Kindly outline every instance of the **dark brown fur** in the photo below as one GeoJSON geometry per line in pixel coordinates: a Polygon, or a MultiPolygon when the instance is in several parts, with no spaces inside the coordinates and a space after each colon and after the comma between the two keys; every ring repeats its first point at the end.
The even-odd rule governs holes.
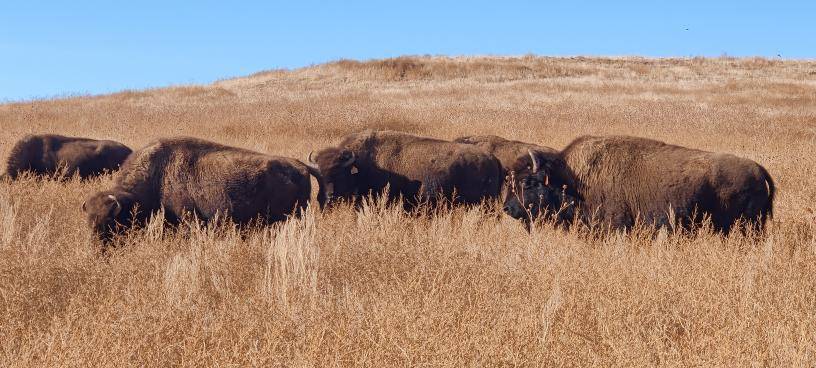
{"type": "Polygon", "coordinates": [[[115,186],[111,189],[97,193],[90,197],[83,206],[88,218],[89,224],[103,240],[109,240],[119,227],[144,221],[162,207],[167,221],[177,223],[185,213],[192,213],[199,219],[206,221],[214,218],[217,214],[239,223],[247,223],[256,219],[269,223],[281,220],[303,209],[308,204],[311,193],[310,174],[322,182],[318,172],[295,159],[272,156],[192,138],[179,137],[155,141],[131,155],[115,178],[115,186]],[[138,212],[135,219],[130,215],[138,205],[138,212]]]}
{"type": "Polygon", "coordinates": [[[64,175],[69,176],[76,174],[83,178],[100,174],[104,172],[117,170],[131,152],[131,149],[120,143],[114,141],[72,137],[68,137],[57,135],[27,135],[16,143],[10,152],[6,167],[6,176],[10,179],[14,179],[22,173],[27,172],[44,175],[53,175],[61,171],[64,175]]]}
{"type": "Polygon", "coordinates": [[[435,202],[441,199],[468,204],[478,203],[483,199],[497,197],[501,184],[501,164],[494,156],[474,146],[390,131],[365,131],[346,136],[337,147],[326,148],[316,153],[313,163],[320,171],[326,183],[327,197],[352,200],[368,194],[379,195],[387,186],[391,189],[387,194],[390,201],[402,195],[408,209],[421,201],[435,202]]]}
{"type": "Polygon", "coordinates": [[[504,168],[508,169],[514,164],[518,157],[527,154],[528,150],[533,150],[541,152],[548,152],[556,155],[558,151],[552,148],[525,142],[510,140],[494,135],[481,135],[479,136],[465,136],[457,138],[452,142],[474,145],[494,155],[501,163],[504,168]]]}
{"type": "Polygon", "coordinates": [[[501,193],[501,198],[505,198],[510,187],[509,179],[516,177],[512,170],[512,166],[520,156],[525,155],[531,150],[545,154],[558,155],[558,151],[552,148],[525,142],[510,140],[494,135],[481,135],[477,136],[465,136],[455,139],[454,142],[473,145],[495,156],[501,163],[504,172],[502,176],[505,180],[505,185],[502,186],[501,193]]]}
{"type": "MultiPolygon", "coordinates": [[[[728,233],[740,218],[760,230],[771,215],[775,190],[774,183],[765,169],[753,161],[728,154],[708,152],[671,145],[643,138],[619,136],[599,137],[585,136],[577,139],[567,146],[558,157],[546,155],[535,155],[541,169],[536,173],[531,172],[531,155],[521,156],[514,165],[522,179],[538,185],[524,200],[524,205],[536,207],[535,198],[542,189],[540,185],[546,178],[560,175],[565,182],[557,184],[575,188],[580,212],[587,223],[596,221],[614,228],[630,228],[638,221],[659,226],[672,226],[676,224],[689,228],[700,224],[705,216],[709,216],[716,231],[728,233]],[[562,175],[548,167],[549,162],[566,163],[568,171],[562,175]]],[[[507,212],[518,218],[524,218],[518,198],[507,197],[506,204],[507,212]]],[[[560,207],[560,203],[546,203],[551,207],[560,207]]]]}

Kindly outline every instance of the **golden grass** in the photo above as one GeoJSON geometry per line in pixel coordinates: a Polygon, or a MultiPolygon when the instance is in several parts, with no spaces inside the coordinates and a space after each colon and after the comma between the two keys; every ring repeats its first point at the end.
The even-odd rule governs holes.
{"type": "Polygon", "coordinates": [[[336,142],[341,135],[367,127],[399,130],[445,138],[468,134],[496,134],[560,148],[580,134],[631,134],[750,158],[766,166],[777,182],[776,216],[766,239],[746,236],[721,237],[705,231],[697,235],[588,234],[542,226],[528,234],[521,225],[489,209],[458,209],[420,218],[375,204],[356,212],[346,206],[327,213],[312,212],[274,228],[239,231],[228,225],[205,227],[189,224],[175,231],[156,221],[125,236],[119,249],[108,259],[97,258],[79,207],[87,194],[110,185],[110,176],[85,182],[26,179],[0,186],[0,366],[232,365],[237,366],[540,366],[544,365],[651,366],[813,366],[816,362],[816,194],[816,62],[749,59],[525,58],[408,57],[370,62],[342,61],[291,71],[273,71],[207,85],[125,92],[109,95],[0,105],[0,157],[5,157],[13,141],[27,133],[46,132],[115,139],[136,147],[160,136],[189,135],[275,154],[304,158],[309,151],[336,142]]]}

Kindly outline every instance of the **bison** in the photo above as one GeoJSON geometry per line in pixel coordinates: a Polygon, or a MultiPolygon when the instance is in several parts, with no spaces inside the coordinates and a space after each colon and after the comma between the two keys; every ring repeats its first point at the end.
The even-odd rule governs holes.
{"type": "Polygon", "coordinates": [[[62,171],[63,175],[70,176],[77,174],[83,178],[101,174],[105,171],[116,171],[131,153],[131,149],[120,143],[108,140],[101,140],[45,134],[46,135],[27,135],[16,143],[12,148],[7,161],[5,176],[10,179],[14,179],[24,172],[32,172],[37,174],[52,175],[62,171]]]}
{"type": "Polygon", "coordinates": [[[724,153],[715,153],[686,148],[648,139],[623,136],[584,136],[575,140],[557,154],[532,150],[517,159],[512,168],[518,178],[512,191],[505,198],[505,212],[515,218],[528,222],[540,214],[560,210],[572,214],[575,209],[583,221],[592,224],[597,223],[615,229],[630,229],[639,221],[650,225],[693,229],[709,217],[715,231],[728,234],[740,219],[743,225],[741,231],[751,227],[761,231],[773,213],[774,183],[767,171],[756,162],[724,153]]]}
{"type": "Polygon", "coordinates": [[[285,219],[289,215],[303,209],[309,202],[311,195],[310,175],[315,177],[320,187],[318,198],[322,207],[322,179],[317,171],[295,159],[273,156],[187,137],[158,139],[131,155],[115,178],[113,188],[96,193],[89,197],[82,207],[90,226],[106,245],[114,234],[135,223],[143,223],[153,214],[163,207],[165,220],[177,224],[187,212],[206,222],[218,216],[243,224],[256,220],[269,223],[285,219]]]}
{"type": "Polygon", "coordinates": [[[365,195],[378,196],[388,187],[387,198],[390,202],[401,196],[406,210],[424,202],[433,206],[443,200],[453,203],[474,204],[488,198],[496,198],[501,188],[501,164],[494,156],[474,146],[391,131],[372,131],[368,130],[345,136],[338,146],[324,149],[309,155],[309,163],[319,170],[325,181],[327,199],[331,202],[341,199],[355,201],[365,195]]]}
{"type": "MultiPolygon", "coordinates": [[[[557,150],[548,147],[520,141],[510,140],[494,135],[481,135],[477,136],[465,136],[455,139],[453,142],[474,145],[494,155],[500,162],[503,168],[505,180],[511,180],[514,176],[510,169],[519,156],[525,155],[531,150],[545,154],[557,155],[557,150]]],[[[501,198],[506,197],[506,193],[510,185],[503,185],[501,188],[501,198]]]]}

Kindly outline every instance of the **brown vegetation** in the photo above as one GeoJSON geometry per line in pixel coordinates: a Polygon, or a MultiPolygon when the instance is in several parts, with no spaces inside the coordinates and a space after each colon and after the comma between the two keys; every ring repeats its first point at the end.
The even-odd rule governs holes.
{"type": "Polygon", "coordinates": [[[269,153],[304,159],[308,152],[335,143],[342,135],[365,128],[400,130],[448,139],[463,135],[494,134],[560,148],[580,134],[630,134],[706,150],[729,152],[759,162],[775,177],[778,190],[774,220],[766,239],[739,235],[723,238],[706,230],[698,235],[588,234],[542,226],[528,234],[520,224],[489,210],[461,209],[420,218],[375,205],[356,212],[345,206],[326,213],[312,213],[278,227],[242,233],[227,225],[203,228],[192,223],[175,231],[155,222],[122,238],[123,247],[107,259],[98,258],[79,206],[89,193],[112,185],[109,176],[88,181],[23,179],[0,186],[0,366],[238,365],[331,366],[600,365],[628,366],[729,365],[807,366],[816,363],[816,225],[812,209],[816,200],[816,62],[757,59],[527,58],[467,58],[421,57],[365,62],[343,61],[290,71],[276,71],[204,85],[0,105],[0,159],[7,156],[13,142],[24,134],[44,132],[116,140],[136,148],[160,136],[189,135],[269,153]]]}

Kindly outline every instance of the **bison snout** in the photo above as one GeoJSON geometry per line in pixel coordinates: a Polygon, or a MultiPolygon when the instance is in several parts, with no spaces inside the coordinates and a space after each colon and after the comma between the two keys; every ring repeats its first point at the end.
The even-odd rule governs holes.
{"type": "Polygon", "coordinates": [[[503,208],[504,212],[506,213],[513,218],[518,219],[526,218],[527,216],[527,212],[517,206],[510,204],[506,204],[503,208]]]}

